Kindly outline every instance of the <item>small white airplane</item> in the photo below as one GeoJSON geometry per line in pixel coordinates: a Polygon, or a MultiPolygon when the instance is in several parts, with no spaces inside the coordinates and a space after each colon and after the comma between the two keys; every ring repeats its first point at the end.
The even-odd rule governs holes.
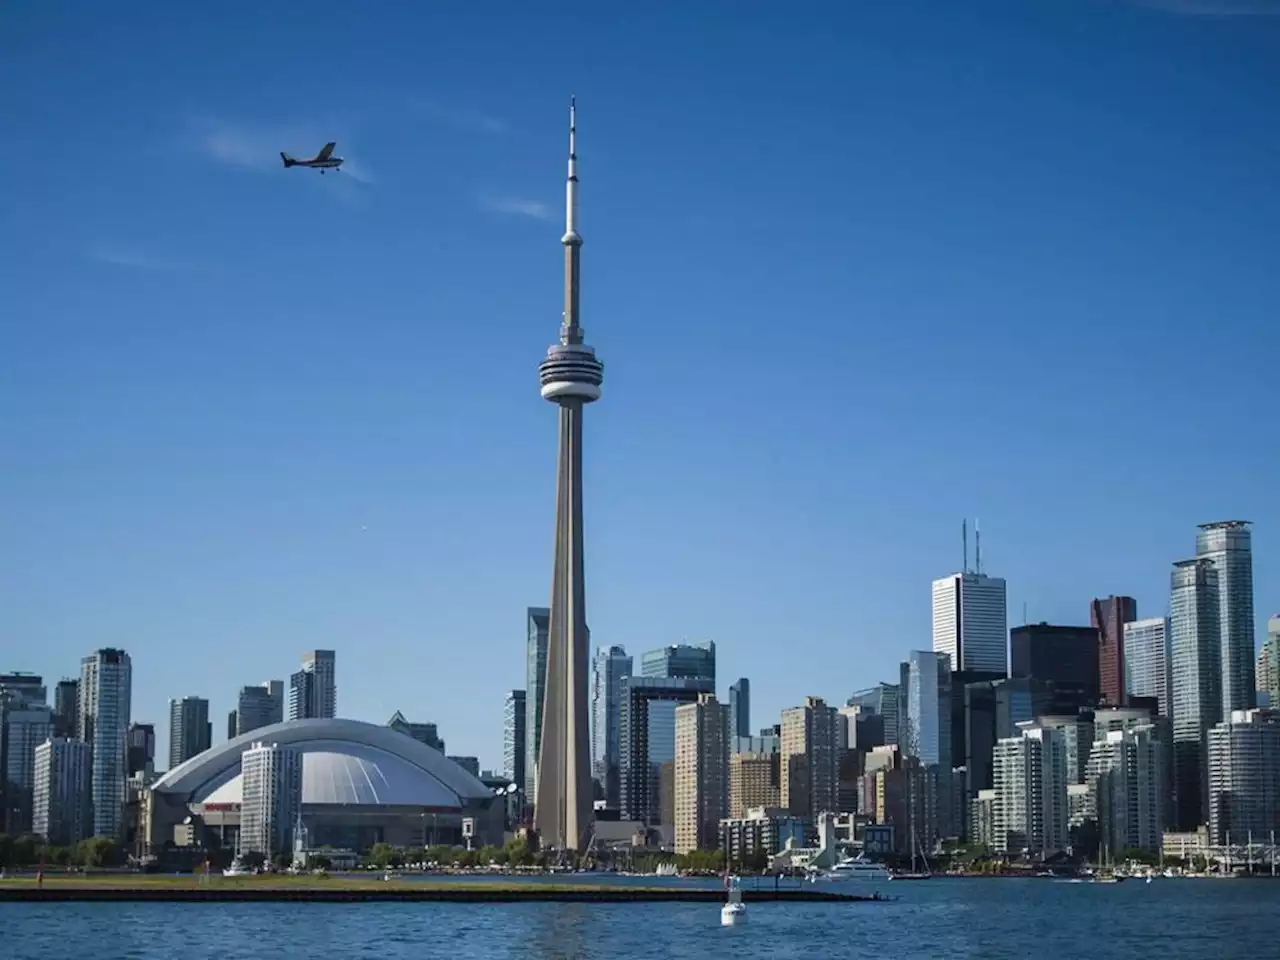
{"type": "Polygon", "coordinates": [[[338,169],[344,161],[342,157],[332,157],[336,142],[328,142],[314,158],[302,160],[296,159],[283,152],[280,154],[285,167],[301,166],[319,169],[323,175],[327,169],[338,169]]]}

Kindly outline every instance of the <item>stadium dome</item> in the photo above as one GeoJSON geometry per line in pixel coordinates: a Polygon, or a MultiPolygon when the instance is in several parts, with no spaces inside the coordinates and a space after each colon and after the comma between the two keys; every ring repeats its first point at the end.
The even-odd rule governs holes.
{"type": "Polygon", "coordinates": [[[367,806],[407,806],[461,809],[492,798],[494,791],[442,753],[391,728],[348,719],[305,719],[261,727],[204,752],[174,768],[152,785],[151,790],[191,804],[221,805],[242,803],[241,754],[258,742],[278,744],[298,752],[302,758],[302,801],[304,805],[367,806]]]}

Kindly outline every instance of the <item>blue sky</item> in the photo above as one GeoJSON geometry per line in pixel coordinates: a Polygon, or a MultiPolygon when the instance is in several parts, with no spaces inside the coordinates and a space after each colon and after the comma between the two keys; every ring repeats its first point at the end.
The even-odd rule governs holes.
{"type": "Polygon", "coordinates": [[[217,739],[239,685],[289,674],[306,648],[337,648],[340,713],[381,723],[395,710],[439,724],[451,750],[499,765],[503,690],[524,685],[524,608],[549,596],[554,496],[555,410],[537,397],[536,365],[559,325],[566,100],[579,96],[585,331],[606,365],[605,398],[587,414],[588,615],[596,641],[639,651],[685,638],[717,640],[721,681],[751,677],[757,727],[810,693],[833,699],[892,675],[907,649],[929,647],[929,581],[959,567],[961,517],[980,518],[987,572],[1008,577],[1010,620],[1083,621],[1092,595],[1133,593],[1143,616],[1166,611],[1169,563],[1193,552],[1196,522],[1253,519],[1257,620],[1280,609],[1276,356],[1280,269],[1280,4],[1199,0],[805,4],[485,5],[485,12],[443,4],[47,4],[24,0],[0,13],[0,80],[7,97],[0,225],[1,439],[0,667],[70,675],[96,646],[123,645],[135,659],[134,717],[167,727],[166,698],[193,693],[211,698],[217,739]],[[349,164],[338,176],[280,168],[278,150],[304,154],[330,138],[349,164]]]}

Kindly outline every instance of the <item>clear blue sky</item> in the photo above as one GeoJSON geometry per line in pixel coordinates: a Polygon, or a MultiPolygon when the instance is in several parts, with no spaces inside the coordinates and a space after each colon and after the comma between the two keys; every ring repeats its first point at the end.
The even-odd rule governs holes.
{"type": "Polygon", "coordinates": [[[538,398],[536,365],[559,328],[566,98],[579,95],[585,328],[606,366],[605,395],[587,419],[588,605],[594,640],[639,651],[683,639],[716,639],[722,688],[740,674],[752,678],[755,726],[811,693],[833,699],[892,675],[907,649],[930,646],[929,581],[960,566],[960,518],[980,518],[987,572],[1008,577],[1010,620],[1083,621],[1092,595],[1133,593],[1144,616],[1166,611],[1169,563],[1193,552],[1197,521],[1253,519],[1257,620],[1280,609],[1276,324],[1280,290],[1280,19],[1278,6],[1223,0],[640,4],[467,5],[24,3],[0,12],[0,83],[4,88],[0,402],[0,668],[73,675],[83,653],[117,644],[134,656],[134,719],[157,721],[164,753],[168,696],[209,696],[218,739],[239,685],[287,675],[309,647],[337,648],[340,714],[382,722],[395,710],[439,724],[450,750],[499,766],[503,690],[524,685],[524,608],[549,596],[554,495],[555,409],[538,398]],[[334,138],[350,169],[335,176],[280,168],[278,150],[305,153],[334,138]]]}

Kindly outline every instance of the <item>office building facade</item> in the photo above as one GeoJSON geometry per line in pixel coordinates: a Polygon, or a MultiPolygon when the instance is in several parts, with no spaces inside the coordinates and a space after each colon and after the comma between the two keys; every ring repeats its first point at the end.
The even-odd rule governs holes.
{"type": "Polygon", "coordinates": [[[88,838],[93,832],[93,812],[91,804],[91,746],[85,741],[50,737],[36,748],[33,761],[33,832],[52,846],[70,846],[88,838]]]}
{"type": "Polygon", "coordinates": [[[731,734],[736,737],[746,737],[751,735],[750,714],[750,682],[748,678],[742,677],[729,687],[729,706],[731,729],[731,734]]]}
{"type": "Polygon", "coordinates": [[[1099,831],[1104,860],[1115,863],[1128,849],[1137,849],[1149,854],[1158,854],[1162,845],[1164,797],[1163,753],[1156,727],[1140,724],[1123,729],[1107,731],[1093,746],[1088,765],[1087,781],[1099,831]]]}
{"type": "Polygon", "coordinates": [[[1101,699],[1108,704],[1123,705],[1125,694],[1125,679],[1126,673],[1124,643],[1126,624],[1137,619],[1137,609],[1136,600],[1130,596],[1113,596],[1092,600],[1090,606],[1090,624],[1097,631],[1098,649],[1098,687],[1101,699]]]}
{"type": "Polygon", "coordinates": [[[1210,844],[1221,845],[1230,843],[1271,842],[1272,832],[1280,832],[1280,711],[1256,709],[1235,712],[1208,732],[1208,822],[1210,844]]]}
{"type": "Polygon", "coordinates": [[[526,711],[525,792],[531,803],[535,793],[537,762],[541,741],[550,610],[545,607],[529,607],[526,611],[526,711]]]}
{"type": "Polygon", "coordinates": [[[24,688],[15,685],[0,687],[0,778],[0,824],[4,832],[13,837],[32,831],[35,749],[55,732],[55,717],[53,709],[43,702],[44,689],[24,688]]]}
{"type": "Polygon", "coordinates": [[[714,694],[713,680],[699,678],[633,677],[622,679],[620,734],[620,811],[622,819],[638,821],[647,825],[670,823],[671,819],[664,819],[663,784],[665,767],[673,785],[675,748],[675,710],[678,705],[697,702],[700,694],[714,694]]]}
{"type": "Polygon", "coordinates": [[[1274,709],[1280,709],[1280,615],[1269,618],[1267,628],[1267,636],[1258,654],[1255,681],[1256,690],[1259,695],[1259,705],[1264,705],[1262,701],[1266,700],[1265,706],[1274,709]]]}
{"type": "Polygon", "coordinates": [[[1010,631],[1010,676],[1014,678],[1035,678],[1053,685],[1053,710],[1058,711],[1077,710],[1096,704],[1099,698],[1099,631],[1093,627],[1056,625],[1040,623],[1017,626],[1010,631]]]}
{"type": "Polygon", "coordinates": [[[1172,658],[1172,698],[1174,785],[1176,804],[1174,829],[1179,831],[1195,830],[1204,822],[1208,812],[1208,733],[1222,718],[1221,671],[1222,667],[1221,618],[1218,569],[1207,557],[1176,562],[1171,577],[1170,643],[1172,658]]]}
{"type": "Polygon", "coordinates": [[[954,833],[950,820],[952,760],[952,677],[950,654],[938,651],[910,651],[900,671],[899,745],[905,758],[913,758],[918,761],[925,784],[925,790],[913,790],[911,797],[911,816],[919,842],[927,848],[939,839],[954,833]]]}
{"type": "Polygon", "coordinates": [[[652,678],[675,678],[708,679],[714,684],[716,665],[716,649],[714,641],[706,641],[693,644],[677,644],[651,650],[642,655],[642,676],[652,678]]]}
{"type": "Polygon", "coordinates": [[[750,809],[758,807],[780,807],[780,753],[775,752],[743,752],[731,753],[729,761],[729,806],[728,819],[744,819],[750,809]]]}
{"type": "Polygon", "coordinates": [[[620,801],[620,731],[622,680],[633,675],[633,660],[620,645],[598,649],[593,660],[590,695],[592,776],[599,786],[609,809],[616,809],[620,801]]]}
{"type": "Polygon", "coordinates": [[[727,706],[718,702],[713,693],[701,694],[696,702],[680,705],[675,708],[674,804],[675,848],[678,855],[701,849],[715,849],[718,842],[720,821],[728,816],[729,796],[729,715],[727,706]]]}
{"type": "Polygon", "coordinates": [[[156,745],[155,729],[153,723],[130,723],[126,738],[126,774],[131,778],[139,774],[150,773],[154,770],[154,764],[156,745]]]}
{"type": "Polygon", "coordinates": [[[1124,624],[1123,656],[1125,697],[1138,697],[1155,698],[1158,702],[1160,716],[1172,717],[1171,627],[1168,617],[1129,621],[1124,624]]]}
{"type": "Polygon", "coordinates": [[[957,573],[932,582],[933,652],[948,654],[951,669],[958,671],[978,670],[1008,676],[1006,584],[1004,579],[976,573],[957,573]]]}
{"type": "Polygon", "coordinates": [[[779,756],[779,805],[794,815],[815,826],[821,813],[838,811],[838,762],[841,743],[838,728],[843,726],[845,721],[835,708],[828,706],[821,697],[806,697],[803,705],[783,710],[781,718],[781,732],[779,756]]]}
{"type": "Polygon", "coordinates": [[[82,659],[79,689],[78,738],[91,744],[91,769],[90,782],[93,835],[121,838],[123,833],[123,814],[126,797],[127,763],[126,741],[131,719],[132,670],[130,657],[124,650],[104,648],[82,659]]]}
{"type": "MultiPolygon", "coordinates": [[[[285,714],[285,698],[283,681],[273,680],[261,684],[242,687],[237,696],[235,735],[243,735],[257,729],[283,721],[285,714]]],[[[299,703],[305,702],[307,695],[312,684],[304,680],[303,687],[298,699],[299,703]]]]}
{"type": "Polygon", "coordinates": [[[288,718],[292,720],[316,718],[331,719],[336,716],[336,653],[332,650],[314,650],[303,655],[301,669],[290,677],[288,718]]]}
{"type": "Polygon", "coordinates": [[[56,733],[59,738],[75,738],[78,727],[79,687],[79,679],[65,678],[58,682],[55,688],[54,702],[56,733]]]}
{"type": "Polygon", "coordinates": [[[270,861],[274,856],[290,850],[292,829],[301,812],[302,772],[302,756],[295,751],[274,743],[256,742],[241,755],[241,766],[243,783],[239,853],[257,852],[263,855],[270,861]]]}
{"type": "Polygon", "coordinates": [[[212,744],[212,729],[209,719],[209,703],[207,699],[194,696],[170,699],[169,769],[173,769],[187,760],[210,748],[212,744]]]}
{"type": "Polygon", "coordinates": [[[1256,703],[1254,670],[1255,652],[1251,533],[1250,524],[1245,521],[1227,521],[1199,525],[1196,558],[1211,562],[1217,572],[1218,589],[1221,692],[1220,717],[1229,717],[1233,711],[1251,709],[1256,703]]]}
{"type": "Polygon", "coordinates": [[[1032,856],[1044,859],[1064,851],[1068,845],[1067,773],[1064,747],[1060,731],[1053,728],[1027,725],[1019,736],[998,740],[994,754],[996,805],[994,812],[995,849],[1001,853],[1018,855],[1025,851],[1032,856]]]}

